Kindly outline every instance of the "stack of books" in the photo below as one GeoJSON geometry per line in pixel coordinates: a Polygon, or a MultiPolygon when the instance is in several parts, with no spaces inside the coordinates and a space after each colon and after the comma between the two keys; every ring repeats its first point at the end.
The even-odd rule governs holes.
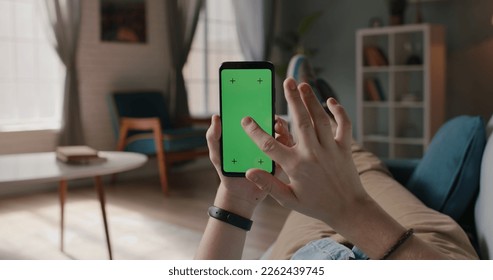
{"type": "Polygon", "coordinates": [[[56,158],[60,161],[69,164],[83,165],[101,163],[106,161],[106,158],[100,156],[98,151],[88,146],[60,146],[56,148],[56,158]]]}

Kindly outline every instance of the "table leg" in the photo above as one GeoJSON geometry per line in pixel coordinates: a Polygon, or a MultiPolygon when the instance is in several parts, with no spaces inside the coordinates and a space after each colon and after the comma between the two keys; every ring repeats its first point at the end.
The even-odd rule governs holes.
{"type": "Polygon", "coordinates": [[[105,198],[104,191],[101,178],[100,176],[95,176],[94,179],[96,190],[98,194],[99,200],[100,201],[103,218],[104,225],[107,244],[109,255],[109,259],[112,260],[112,253],[109,234],[105,207],[105,198]]]}
{"type": "Polygon", "coordinates": [[[62,179],[59,183],[59,198],[61,214],[60,223],[61,234],[60,237],[60,248],[63,253],[64,249],[64,208],[66,199],[67,187],[67,181],[62,179]]]}

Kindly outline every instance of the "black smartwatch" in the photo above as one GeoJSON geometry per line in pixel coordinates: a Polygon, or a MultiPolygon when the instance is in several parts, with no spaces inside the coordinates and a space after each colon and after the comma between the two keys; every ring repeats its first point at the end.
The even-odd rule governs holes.
{"type": "Polygon", "coordinates": [[[251,220],[238,215],[217,207],[216,206],[212,206],[208,208],[208,213],[210,217],[214,218],[234,226],[242,229],[246,231],[250,230],[253,223],[253,221],[251,220]]]}

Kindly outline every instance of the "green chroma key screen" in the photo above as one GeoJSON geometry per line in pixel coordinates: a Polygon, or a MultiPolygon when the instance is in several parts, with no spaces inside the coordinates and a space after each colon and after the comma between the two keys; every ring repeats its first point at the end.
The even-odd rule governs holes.
{"type": "Polygon", "coordinates": [[[273,135],[273,118],[274,114],[273,109],[273,65],[267,62],[225,62],[220,69],[220,89],[222,132],[221,150],[222,152],[222,168],[223,174],[230,176],[243,176],[248,169],[253,168],[259,168],[271,173],[274,173],[274,162],[264,153],[263,153],[244,131],[241,125],[242,118],[249,116],[253,118],[267,133],[273,135]]]}

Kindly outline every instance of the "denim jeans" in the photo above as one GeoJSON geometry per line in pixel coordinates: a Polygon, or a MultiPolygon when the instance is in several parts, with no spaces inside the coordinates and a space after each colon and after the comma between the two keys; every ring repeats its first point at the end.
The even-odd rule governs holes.
{"type": "Polygon", "coordinates": [[[355,246],[351,249],[337,242],[330,238],[324,238],[318,240],[312,241],[304,246],[294,253],[291,259],[294,260],[365,260],[369,259],[360,249],[355,246]]]}

